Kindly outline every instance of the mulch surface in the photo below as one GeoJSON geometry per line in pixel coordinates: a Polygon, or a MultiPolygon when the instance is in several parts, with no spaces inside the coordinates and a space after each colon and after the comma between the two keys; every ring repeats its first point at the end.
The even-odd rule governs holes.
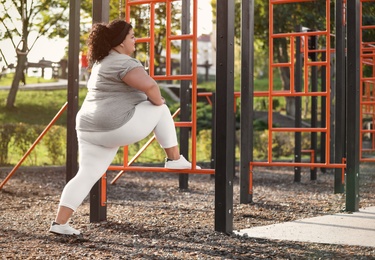
{"type": "MultiPolygon", "coordinates": [[[[84,236],[79,238],[71,238],[48,233],[50,222],[54,219],[61,192],[65,184],[65,169],[61,167],[51,167],[39,168],[21,167],[0,192],[0,259],[7,259],[375,259],[375,248],[341,245],[335,245],[258,239],[214,232],[215,179],[208,175],[189,175],[189,191],[180,191],[178,187],[178,175],[166,173],[126,173],[113,185],[109,184],[118,172],[108,172],[108,195],[107,221],[99,223],[90,223],[90,204],[88,198],[72,217],[71,225],[83,232],[84,236]]],[[[255,168],[253,202],[249,204],[239,204],[239,178],[235,176],[234,187],[234,216],[233,225],[235,230],[342,212],[345,208],[345,194],[333,194],[334,180],[333,172],[329,170],[325,173],[318,172],[318,180],[311,181],[309,169],[302,170],[302,179],[300,183],[295,183],[292,168],[255,168]]],[[[360,208],[375,206],[375,175],[372,164],[362,164],[360,172],[360,208]]],[[[1,181],[8,174],[9,170],[3,167],[0,171],[1,181]]]]}

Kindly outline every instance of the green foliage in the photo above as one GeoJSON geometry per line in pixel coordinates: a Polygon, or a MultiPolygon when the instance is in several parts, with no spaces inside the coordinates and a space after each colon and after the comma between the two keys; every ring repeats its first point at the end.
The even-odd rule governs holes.
{"type": "Polygon", "coordinates": [[[199,132],[204,129],[211,129],[212,127],[212,106],[208,104],[206,104],[202,102],[198,102],[197,105],[197,132],[199,132]]]}
{"type": "MultiPolygon", "coordinates": [[[[25,154],[38,137],[43,130],[40,126],[33,126],[27,125],[23,123],[17,123],[13,135],[13,144],[16,149],[20,151],[21,154],[25,154]]],[[[34,153],[34,157],[28,156],[27,159],[30,160],[30,163],[36,165],[37,163],[37,158],[34,153]]]]}
{"type": "MultiPolygon", "coordinates": [[[[20,161],[20,160],[29,150],[46,127],[42,125],[31,125],[23,123],[16,123],[12,124],[0,124],[0,152],[1,150],[0,159],[0,166],[9,165],[13,165],[20,161]]],[[[60,165],[64,163],[66,142],[66,131],[65,127],[59,126],[52,126],[46,134],[37,145],[36,145],[23,162],[23,165],[42,165],[46,164],[51,165],[60,165]],[[44,152],[48,154],[46,156],[44,152]]]]}
{"type": "MultiPolygon", "coordinates": [[[[275,132],[272,137],[272,155],[273,159],[293,158],[294,153],[295,141],[294,137],[294,133],[288,132],[275,132]]],[[[253,131],[253,144],[254,148],[253,152],[254,160],[266,160],[268,157],[268,146],[269,130],[265,130],[261,131],[253,131]]],[[[301,146],[302,150],[307,149],[311,147],[310,133],[303,132],[301,140],[302,140],[301,146]]]]}
{"type": "Polygon", "coordinates": [[[53,166],[54,165],[61,165],[65,162],[66,144],[66,128],[61,126],[52,126],[47,133],[43,138],[43,144],[46,146],[50,160],[53,166]]]}
{"type": "Polygon", "coordinates": [[[9,144],[11,141],[12,137],[15,127],[15,125],[11,124],[0,124],[0,165],[6,165],[10,162],[8,160],[9,148],[9,144]]]}
{"type": "Polygon", "coordinates": [[[197,136],[197,147],[196,145],[197,153],[197,158],[199,158],[199,161],[204,162],[210,162],[211,160],[211,156],[212,136],[212,130],[210,129],[200,130],[197,136]]]}

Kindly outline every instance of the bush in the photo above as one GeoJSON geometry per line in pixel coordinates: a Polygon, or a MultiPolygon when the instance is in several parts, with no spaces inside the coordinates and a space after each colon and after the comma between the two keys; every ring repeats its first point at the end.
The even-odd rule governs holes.
{"type": "MultiPolygon", "coordinates": [[[[24,156],[46,127],[45,126],[39,125],[30,125],[22,123],[17,124],[6,124],[0,125],[0,166],[15,164],[11,160],[11,155],[17,158],[17,161],[24,156]]],[[[38,160],[43,155],[43,151],[47,151],[48,155],[48,160],[43,160],[43,164],[47,164],[60,165],[64,163],[66,142],[66,129],[61,126],[52,126],[43,138],[29,155],[24,162],[27,165],[38,165],[42,164],[38,160]]]]}
{"type": "Polygon", "coordinates": [[[66,128],[61,126],[52,126],[44,137],[43,140],[43,144],[46,146],[50,160],[53,165],[60,165],[64,164],[65,159],[66,147],[66,128]]]}
{"type": "Polygon", "coordinates": [[[0,125],[0,165],[8,165],[9,163],[8,159],[9,149],[9,143],[10,143],[14,132],[15,126],[14,124],[2,124],[4,125],[0,125]]]}
{"type": "MultiPolygon", "coordinates": [[[[20,123],[15,126],[15,127],[13,135],[13,143],[16,150],[20,151],[22,155],[26,154],[26,153],[30,148],[35,141],[43,130],[42,127],[38,126],[25,124],[24,123],[20,123]]],[[[28,159],[30,163],[36,165],[37,163],[37,153],[32,153],[34,157],[28,156],[27,160],[28,159]]]]}

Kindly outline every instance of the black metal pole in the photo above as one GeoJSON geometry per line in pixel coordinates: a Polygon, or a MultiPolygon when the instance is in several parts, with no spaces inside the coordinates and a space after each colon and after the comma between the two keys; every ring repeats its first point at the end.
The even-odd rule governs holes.
{"type": "MultiPolygon", "coordinates": [[[[182,80],[180,86],[180,104],[181,108],[180,117],[181,121],[188,121],[190,116],[191,95],[191,91],[189,91],[190,81],[182,80]]],[[[191,73],[190,54],[190,42],[186,41],[182,41],[181,46],[181,74],[187,74],[191,73]]],[[[182,34],[190,34],[190,0],[182,1],[182,34]]],[[[189,149],[189,138],[190,128],[180,128],[180,150],[183,155],[188,159],[189,149]]],[[[188,181],[189,175],[184,173],[179,175],[179,190],[188,190],[188,181]]]]}
{"type": "MultiPolygon", "coordinates": [[[[322,132],[320,138],[320,160],[321,164],[326,162],[325,157],[326,159],[326,140],[327,136],[326,132],[322,132]]],[[[322,110],[321,117],[321,127],[324,128],[326,127],[326,118],[327,118],[326,114],[327,106],[327,102],[326,97],[321,97],[321,112],[322,110]]],[[[326,91],[327,88],[326,83],[326,79],[327,75],[325,67],[322,67],[321,72],[321,90],[322,92],[326,91]]],[[[322,54],[322,60],[326,60],[326,54],[324,51],[322,54]]],[[[321,167],[321,171],[324,173],[326,172],[326,168],[321,167]]]]}
{"type": "Polygon", "coordinates": [[[359,138],[360,98],[360,72],[360,25],[359,21],[360,9],[360,5],[359,0],[347,0],[347,49],[351,51],[347,51],[347,71],[351,73],[347,73],[347,104],[350,104],[347,110],[347,123],[346,127],[347,135],[347,150],[346,201],[346,210],[354,212],[359,210],[359,138]]]}
{"type": "MultiPolygon", "coordinates": [[[[336,94],[335,107],[336,105],[335,116],[335,141],[334,145],[335,157],[335,163],[342,163],[342,159],[346,156],[345,153],[346,149],[345,145],[346,135],[345,129],[346,121],[345,123],[346,115],[346,74],[345,70],[346,66],[345,45],[345,25],[343,22],[343,0],[337,0],[336,4],[336,65],[335,82],[336,94]]],[[[342,169],[336,167],[334,177],[334,193],[344,193],[344,181],[342,177],[342,169]]]]}
{"type": "Polygon", "coordinates": [[[75,128],[76,124],[75,120],[78,109],[79,71],[79,51],[80,37],[80,0],[75,1],[70,1],[69,26],[68,68],[68,92],[67,124],[67,139],[66,162],[66,183],[75,176],[78,170],[78,148],[77,137],[75,128]]]}
{"type": "MultiPolygon", "coordinates": [[[[300,92],[302,88],[302,60],[303,58],[301,52],[301,37],[296,37],[296,51],[295,76],[294,74],[295,82],[295,91],[300,92]]],[[[301,160],[301,132],[296,130],[295,135],[295,151],[294,149],[295,156],[294,161],[300,164],[301,160]]],[[[297,96],[295,98],[295,127],[300,128],[302,124],[301,111],[301,97],[297,96]]],[[[301,182],[301,167],[295,166],[294,171],[294,182],[301,182]]],[[[297,31],[301,32],[301,26],[297,27],[297,31]]],[[[307,57],[303,57],[306,59],[307,57]]]]}
{"type": "MultiPolygon", "coordinates": [[[[98,222],[106,220],[107,212],[107,200],[103,201],[103,198],[106,198],[106,190],[107,182],[106,173],[103,173],[102,177],[93,187],[90,192],[90,222],[98,222]]],[[[103,22],[109,23],[109,0],[94,0],[92,10],[93,20],[93,24],[103,22]]]]}
{"type": "MultiPolygon", "coordinates": [[[[216,113],[215,115],[216,107],[216,92],[212,93],[212,123],[211,121],[212,128],[211,137],[212,141],[211,148],[211,164],[210,162],[211,169],[215,169],[216,153],[216,142],[215,138],[216,134],[216,127],[215,129],[216,123],[216,113]]],[[[211,177],[215,177],[215,175],[211,175],[211,177]]]]}
{"type": "MultiPolygon", "coordinates": [[[[317,102],[317,98],[316,96],[312,96],[311,101],[311,127],[316,129],[317,125],[317,109],[318,107],[317,102]]],[[[318,88],[317,71],[317,66],[312,66],[311,69],[311,91],[313,92],[317,92],[318,88]]],[[[317,133],[315,132],[311,132],[311,148],[314,152],[315,153],[311,156],[314,156],[314,162],[316,162],[317,140],[317,133]]],[[[317,36],[313,35],[315,36],[310,36],[309,44],[310,43],[309,49],[312,50],[316,50],[317,48],[317,36]]],[[[310,179],[312,180],[316,180],[317,178],[317,168],[315,167],[310,169],[310,179]]],[[[309,56],[312,61],[317,61],[317,54],[316,52],[312,52],[309,56]]],[[[321,113],[324,113],[323,109],[321,113]]]]}
{"type": "Polygon", "coordinates": [[[241,8],[242,12],[241,43],[241,122],[241,141],[240,148],[241,152],[240,165],[240,203],[248,203],[252,202],[252,194],[249,194],[249,164],[253,159],[253,121],[254,75],[254,0],[242,0],[242,4],[241,8]]]}
{"type": "Polygon", "coordinates": [[[235,131],[234,126],[234,14],[234,0],[217,0],[217,54],[216,58],[217,62],[216,75],[216,135],[216,152],[215,183],[215,231],[226,233],[232,233],[233,229],[233,178],[235,169],[234,154],[234,143],[233,143],[235,131]]]}

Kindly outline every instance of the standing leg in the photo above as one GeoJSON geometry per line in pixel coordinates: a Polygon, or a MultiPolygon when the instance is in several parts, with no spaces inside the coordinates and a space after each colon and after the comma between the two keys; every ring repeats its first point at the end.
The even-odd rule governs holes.
{"type": "Polygon", "coordinates": [[[69,181],[67,185],[65,186],[61,196],[59,208],[55,219],[55,223],[52,224],[50,231],[55,233],[64,234],[78,234],[80,232],[66,225],[67,223],[73,213],[86,197],[94,185],[102,176],[108,168],[117,152],[118,147],[110,148],[86,142],[79,138],[79,170],[75,177],[69,181]]]}

